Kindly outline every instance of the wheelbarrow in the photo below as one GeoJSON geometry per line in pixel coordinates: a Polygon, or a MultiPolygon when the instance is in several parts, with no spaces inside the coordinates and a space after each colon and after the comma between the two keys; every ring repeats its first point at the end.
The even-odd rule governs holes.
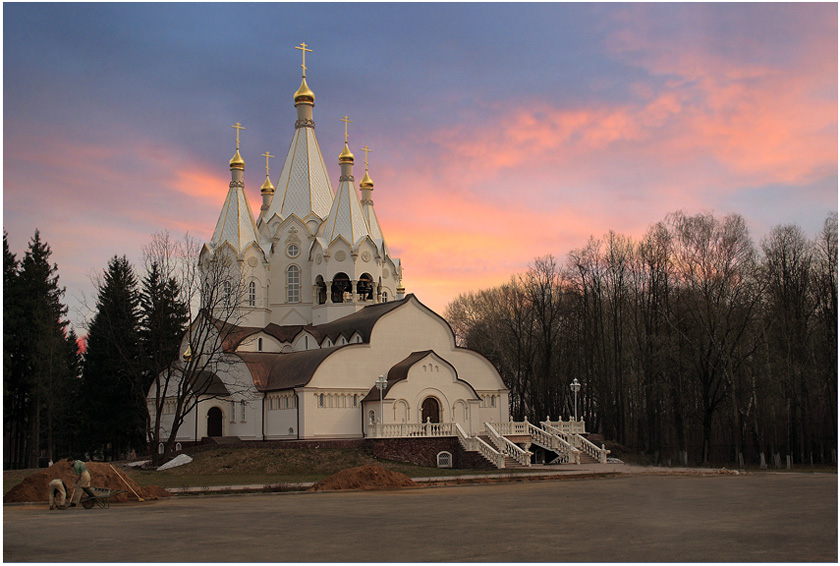
{"type": "Polygon", "coordinates": [[[84,489],[86,497],[80,500],[81,505],[86,509],[92,509],[95,505],[101,508],[109,508],[110,506],[109,498],[120,493],[126,492],[126,490],[111,490],[107,488],[88,487],[84,489]]]}

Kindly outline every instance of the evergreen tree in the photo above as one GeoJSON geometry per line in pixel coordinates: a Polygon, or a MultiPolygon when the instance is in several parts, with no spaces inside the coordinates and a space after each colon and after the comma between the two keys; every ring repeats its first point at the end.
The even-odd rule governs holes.
{"type": "Polygon", "coordinates": [[[101,451],[106,459],[112,459],[144,445],[145,415],[138,408],[138,396],[142,389],[140,381],[142,363],[140,350],[139,331],[140,312],[137,279],[126,257],[114,256],[109,262],[103,280],[99,283],[96,311],[89,328],[83,374],[83,398],[85,421],[85,446],[92,451],[101,451]]]}
{"type": "Polygon", "coordinates": [[[178,357],[178,349],[188,322],[188,307],[181,298],[178,284],[173,277],[165,278],[157,262],[153,262],[148,273],[143,282],[140,300],[141,310],[141,323],[140,336],[145,363],[143,384],[143,394],[147,393],[156,375],[178,357]]]}
{"type": "Polygon", "coordinates": [[[61,302],[64,291],[58,284],[57,266],[49,263],[50,247],[41,238],[37,229],[18,268],[4,236],[4,368],[8,372],[4,379],[4,424],[9,439],[8,460],[11,467],[35,467],[40,459],[53,458],[53,438],[56,424],[49,409],[57,404],[72,373],[68,365],[66,308],[61,302]]]}

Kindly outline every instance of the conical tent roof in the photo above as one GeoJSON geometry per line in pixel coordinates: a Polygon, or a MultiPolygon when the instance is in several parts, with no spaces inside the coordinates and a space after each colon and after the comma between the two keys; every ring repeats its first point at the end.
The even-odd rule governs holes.
{"type": "Polygon", "coordinates": [[[259,244],[259,238],[254,218],[241,183],[231,183],[228,193],[210,242],[212,248],[217,249],[227,242],[239,253],[243,251],[252,243],[259,244]]]}

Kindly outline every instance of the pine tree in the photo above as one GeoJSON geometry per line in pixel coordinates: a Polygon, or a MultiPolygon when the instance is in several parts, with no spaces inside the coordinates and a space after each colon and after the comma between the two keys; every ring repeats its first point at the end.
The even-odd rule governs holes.
{"type": "Polygon", "coordinates": [[[49,408],[55,405],[71,375],[66,344],[66,307],[60,303],[65,290],[58,285],[57,265],[49,263],[51,249],[40,237],[40,233],[36,230],[22,261],[17,265],[4,236],[4,368],[8,372],[4,379],[4,425],[10,440],[9,463],[11,467],[35,467],[40,458],[52,458],[55,425],[49,408]]]}
{"type": "Polygon", "coordinates": [[[101,451],[106,459],[113,459],[133,448],[144,447],[145,415],[138,408],[138,395],[141,390],[140,378],[142,371],[139,335],[139,295],[134,270],[126,258],[114,256],[110,261],[98,288],[96,311],[89,328],[83,374],[82,396],[84,400],[85,446],[93,452],[101,451]]]}
{"type": "Polygon", "coordinates": [[[140,336],[145,363],[143,385],[143,393],[147,393],[156,375],[177,358],[179,346],[188,322],[188,307],[181,298],[178,284],[173,277],[165,279],[158,264],[153,262],[148,273],[143,282],[140,300],[141,310],[141,325],[140,336]]]}

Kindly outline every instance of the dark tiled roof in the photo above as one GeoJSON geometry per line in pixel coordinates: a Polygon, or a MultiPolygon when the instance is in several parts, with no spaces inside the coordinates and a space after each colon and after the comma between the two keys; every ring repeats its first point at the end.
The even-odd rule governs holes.
{"type": "Polygon", "coordinates": [[[202,371],[192,379],[193,389],[203,395],[208,395],[224,397],[231,395],[217,374],[207,371],[202,371]]]}
{"type": "Polygon", "coordinates": [[[322,362],[341,347],[318,349],[285,354],[245,352],[237,354],[247,365],[253,377],[255,386],[261,391],[283,390],[306,385],[322,362]]]}
{"type": "Polygon", "coordinates": [[[283,326],[271,323],[264,328],[254,327],[238,327],[230,328],[231,325],[224,325],[218,321],[214,321],[221,332],[226,332],[225,351],[234,351],[248,337],[261,331],[267,333],[281,342],[291,342],[302,330],[312,334],[320,345],[328,337],[334,345],[342,335],[349,342],[355,333],[359,334],[363,343],[369,343],[372,329],[380,317],[406,303],[413,294],[409,294],[402,300],[370,305],[354,313],[331,322],[315,326],[309,325],[293,325],[283,326]]]}
{"type": "MultiPolygon", "coordinates": [[[[425,357],[434,352],[431,350],[427,350],[412,353],[408,357],[391,367],[387,375],[387,385],[382,395],[386,397],[388,392],[396,382],[406,379],[409,370],[412,366],[425,357]]],[[[366,401],[379,400],[379,395],[378,388],[374,385],[362,401],[366,401]]]]}
{"type": "Polygon", "coordinates": [[[414,295],[409,295],[403,300],[370,305],[354,313],[329,323],[322,324],[311,328],[320,334],[320,339],[329,337],[334,344],[342,335],[348,342],[357,331],[363,342],[368,344],[373,327],[380,317],[392,311],[406,303],[414,295]]]}

